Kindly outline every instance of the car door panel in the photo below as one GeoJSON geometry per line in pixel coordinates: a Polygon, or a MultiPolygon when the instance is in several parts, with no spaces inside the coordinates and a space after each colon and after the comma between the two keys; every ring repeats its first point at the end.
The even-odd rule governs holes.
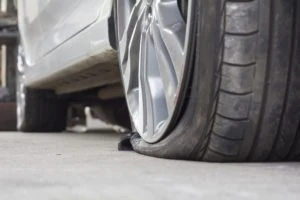
{"type": "Polygon", "coordinates": [[[21,31],[22,44],[28,65],[34,65],[49,53],[79,33],[92,24],[100,17],[110,15],[111,10],[103,10],[104,6],[112,3],[112,0],[57,0],[18,0],[19,20],[19,24],[21,31]]]}
{"type": "MultiPolygon", "coordinates": [[[[38,2],[41,0],[20,0],[21,5],[18,5],[21,15],[19,15],[19,25],[20,29],[29,31],[21,31],[21,38],[25,56],[25,60],[27,68],[24,78],[25,85],[37,88],[54,88],[53,81],[60,80],[71,76],[75,73],[94,66],[98,63],[112,63],[115,68],[117,60],[116,53],[112,47],[109,38],[109,34],[114,34],[109,31],[109,21],[112,11],[113,0],[81,0],[69,13],[62,16],[62,11],[57,12],[61,15],[61,18],[53,18],[49,21],[45,14],[45,10],[41,11],[37,9],[35,17],[35,23],[27,23],[25,14],[31,12],[31,8],[25,5],[32,1],[38,2]],[[94,4],[91,14],[87,15],[86,14],[92,6],[94,4]],[[45,33],[45,30],[52,33],[45,33]],[[28,61],[31,54],[32,58],[28,61]],[[35,35],[33,38],[31,32],[35,35]],[[38,31],[33,30],[38,28],[38,31]]],[[[46,3],[43,3],[43,8],[47,7],[46,3]]],[[[97,65],[98,68],[102,66],[97,65]]]]}
{"type": "Polygon", "coordinates": [[[78,33],[86,27],[92,24],[96,20],[99,13],[99,9],[103,3],[103,1],[95,0],[90,0],[86,1],[82,0],[63,0],[65,1],[57,0],[51,0],[52,4],[47,7],[47,11],[44,16],[40,16],[40,22],[42,27],[43,33],[43,41],[40,46],[41,49],[39,51],[42,56],[54,49],[73,36],[78,33]],[[57,8],[62,7],[62,10],[57,8]],[[58,14],[56,10],[59,10],[58,14]],[[48,23],[49,20],[52,23],[48,23]]]}

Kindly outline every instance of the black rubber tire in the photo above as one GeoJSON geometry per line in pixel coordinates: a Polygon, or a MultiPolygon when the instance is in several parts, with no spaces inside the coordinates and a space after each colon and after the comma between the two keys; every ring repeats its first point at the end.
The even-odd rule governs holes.
{"type": "Polygon", "coordinates": [[[196,15],[194,19],[194,25],[197,30],[195,34],[195,52],[190,88],[182,115],[175,128],[166,138],[155,144],[148,144],[137,135],[131,139],[133,147],[137,152],[148,155],[165,158],[213,161],[272,161],[300,159],[300,132],[299,128],[300,108],[300,2],[296,0],[195,0],[196,15]]]}
{"type": "Polygon", "coordinates": [[[16,104],[13,102],[0,102],[0,131],[15,131],[16,129],[16,104]]]}
{"type": "Polygon", "coordinates": [[[19,130],[23,132],[59,132],[65,130],[66,126],[67,116],[68,101],[57,96],[56,96],[54,92],[50,90],[40,90],[25,88],[25,102],[23,119],[17,119],[21,120],[21,124],[19,130]]]}

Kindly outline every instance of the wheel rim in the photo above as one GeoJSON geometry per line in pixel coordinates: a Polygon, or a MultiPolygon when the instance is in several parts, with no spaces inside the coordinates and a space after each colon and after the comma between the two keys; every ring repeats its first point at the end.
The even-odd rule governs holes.
{"type": "Polygon", "coordinates": [[[119,58],[126,98],[134,126],[144,140],[150,143],[156,142],[164,137],[178,108],[177,108],[179,96],[183,83],[183,79],[186,69],[186,46],[187,24],[182,11],[186,6],[186,0],[117,0],[117,33],[119,49],[119,58]]]}

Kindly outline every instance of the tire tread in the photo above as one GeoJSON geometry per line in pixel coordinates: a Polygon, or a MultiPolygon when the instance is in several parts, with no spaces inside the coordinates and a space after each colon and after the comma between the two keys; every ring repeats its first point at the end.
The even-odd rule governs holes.
{"type": "MultiPolygon", "coordinates": [[[[293,67],[299,66],[299,63],[292,63],[292,59],[297,57],[295,52],[292,56],[291,46],[294,41],[290,41],[283,47],[288,51],[285,57],[280,57],[281,51],[273,39],[280,36],[279,40],[286,38],[296,38],[291,31],[282,32],[283,22],[287,23],[286,28],[292,25],[295,32],[296,16],[292,17],[286,13],[289,8],[281,9],[273,1],[271,11],[272,15],[270,23],[270,38],[271,38],[268,57],[269,61],[265,67],[266,73],[265,85],[263,90],[264,98],[260,103],[259,120],[258,127],[251,130],[247,130],[251,125],[251,108],[253,105],[252,97],[256,94],[254,88],[256,67],[262,67],[257,64],[256,55],[258,49],[259,31],[259,0],[253,0],[245,1],[241,0],[229,1],[226,2],[226,30],[224,40],[225,44],[223,62],[221,72],[221,83],[219,91],[216,114],[206,153],[204,159],[210,161],[241,161],[246,160],[239,155],[244,143],[238,140],[243,140],[248,143],[252,143],[250,150],[246,159],[255,161],[276,160],[284,160],[293,145],[294,150],[291,150],[290,157],[299,158],[300,150],[295,150],[297,145],[292,144],[296,136],[296,126],[299,122],[299,113],[292,112],[293,108],[298,112],[300,109],[297,103],[300,99],[299,94],[299,82],[296,77],[299,77],[299,71],[296,75],[296,69],[292,70],[293,67]],[[274,22],[274,16],[278,11],[282,16],[282,21],[274,22]],[[251,141],[246,139],[245,134],[251,134],[258,136],[251,141]],[[274,101],[274,93],[277,99],[274,101]],[[276,107],[276,113],[272,109],[276,107]]],[[[297,12],[290,7],[291,11],[297,12]]]]}
{"type": "Polygon", "coordinates": [[[24,132],[59,132],[64,130],[66,125],[68,104],[65,100],[61,99],[54,94],[53,91],[43,90],[29,89],[27,88],[25,92],[25,100],[24,119],[21,125],[20,130],[24,132]]]}

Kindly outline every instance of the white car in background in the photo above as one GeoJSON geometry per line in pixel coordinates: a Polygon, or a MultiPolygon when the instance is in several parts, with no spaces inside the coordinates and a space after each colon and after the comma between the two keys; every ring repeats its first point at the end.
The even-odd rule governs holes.
{"type": "Polygon", "coordinates": [[[96,116],[108,122],[124,126],[136,133],[131,139],[134,150],[147,155],[168,158],[215,161],[255,161],[299,159],[300,151],[300,132],[299,128],[300,110],[300,86],[299,42],[300,1],[294,0],[127,0],[19,0],[18,5],[20,39],[18,89],[18,127],[20,131],[31,132],[64,131],[68,106],[74,102],[91,107],[96,116]]]}

